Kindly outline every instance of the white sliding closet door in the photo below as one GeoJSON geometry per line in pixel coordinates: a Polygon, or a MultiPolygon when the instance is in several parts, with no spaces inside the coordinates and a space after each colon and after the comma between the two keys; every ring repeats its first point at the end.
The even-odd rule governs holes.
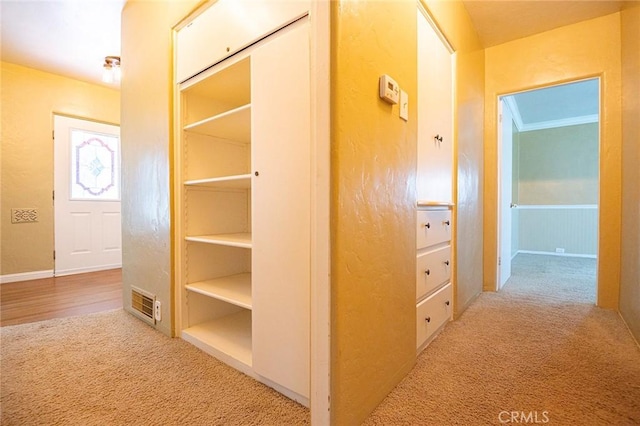
{"type": "Polygon", "coordinates": [[[310,357],[309,344],[310,296],[309,292],[310,272],[310,106],[309,29],[308,19],[304,18],[274,35],[272,40],[256,50],[251,56],[252,140],[253,165],[252,188],[252,227],[253,367],[256,373],[308,398],[309,394],[310,357]]]}

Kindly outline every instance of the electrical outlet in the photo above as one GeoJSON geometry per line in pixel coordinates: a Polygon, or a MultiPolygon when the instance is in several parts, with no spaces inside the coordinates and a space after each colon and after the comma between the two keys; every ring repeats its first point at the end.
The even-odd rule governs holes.
{"type": "Polygon", "coordinates": [[[556,253],[565,253],[565,249],[563,248],[557,248],[555,249],[556,253]]]}
{"type": "Polygon", "coordinates": [[[161,302],[157,300],[156,299],[154,306],[154,317],[156,321],[161,321],[161,302]]]}

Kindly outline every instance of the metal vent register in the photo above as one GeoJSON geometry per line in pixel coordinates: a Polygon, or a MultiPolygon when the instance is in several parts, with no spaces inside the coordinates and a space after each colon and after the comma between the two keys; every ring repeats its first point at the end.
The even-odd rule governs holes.
{"type": "Polygon", "coordinates": [[[132,286],[131,299],[131,306],[134,311],[134,313],[142,319],[151,324],[155,324],[154,314],[154,310],[155,296],[141,289],[132,286]]]}

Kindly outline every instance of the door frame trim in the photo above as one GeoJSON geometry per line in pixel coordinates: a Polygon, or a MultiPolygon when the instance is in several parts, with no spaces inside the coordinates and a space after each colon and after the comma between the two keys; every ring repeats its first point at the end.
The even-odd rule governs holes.
{"type": "MultiPolygon", "coordinates": [[[[597,80],[600,89],[598,95],[599,112],[598,128],[598,141],[599,157],[603,148],[602,144],[603,140],[602,130],[603,110],[602,112],[603,92],[602,88],[603,82],[603,77],[599,75],[558,82],[554,82],[539,86],[523,89],[501,94],[496,97],[496,135],[497,139],[496,152],[497,171],[496,176],[496,199],[497,203],[496,220],[496,270],[495,279],[492,284],[494,288],[488,288],[489,291],[500,291],[500,267],[499,262],[501,250],[501,241],[500,236],[502,231],[502,227],[500,211],[501,191],[501,180],[503,164],[501,154],[502,128],[500,120],[501,104],[502,99],[516,94],[590,80],[597,80]]],[[[598,201],[596,206],[600,215],[601,194],[604,189],[602,185],[602,162],[600,157],[599,159],[598,170],[598,201]]],[[[595,305],[600,307],[600,279],[599,268],[596,266],[595,299],[595,305]]],[[[596,260],[599,261],[599,250],[601,245],[600,222],[598,221],[598,233],[596,260]]],[[[510,107],[506,101],[505,104],[510,107]]]]}

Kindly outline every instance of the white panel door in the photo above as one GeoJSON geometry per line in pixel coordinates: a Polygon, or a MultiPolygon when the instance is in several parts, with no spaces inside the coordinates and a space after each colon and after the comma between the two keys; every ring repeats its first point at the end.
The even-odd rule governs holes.
{"type": "Polygon", "coordinates": [[[452,55],[422,12],[418,9],[418,94],[417,109],[418,121],[417,195],[418,201],[452,202],[453,129],[453,108],[452,55]]]}
{"type": "Polygon", "coordinates": [[[273,39],[255,51],[251,58],[252,94],[252,163],[255,172],[252,178],[252,230],[253,368],[259,374],[305,397],[309,398],[310,352],[310,160],[310,97],[309,38],[308,21],[304,19],[274,35],[273,39]]]}
{"type": "Polygon", "coordinates": [[[511,273],[511,258],[512,224],[511,206],[512,200],[512,160],[513,120],[511,111],[502,98],[499,103],[500,124],[499,134],[500,152],[499,173],[500,179],[499,200],[499,264],[498,268],[499,272],[498,289],[502,287],[510,277],[511,273]]]}
{"type": "Polygon", "coordinates": [[[122,267],[121,237],[120,178],[120,148],[119,127],[111,125],[56,115],[54,119],[54,167],[55,275],[60,276],[122,267]]]}

